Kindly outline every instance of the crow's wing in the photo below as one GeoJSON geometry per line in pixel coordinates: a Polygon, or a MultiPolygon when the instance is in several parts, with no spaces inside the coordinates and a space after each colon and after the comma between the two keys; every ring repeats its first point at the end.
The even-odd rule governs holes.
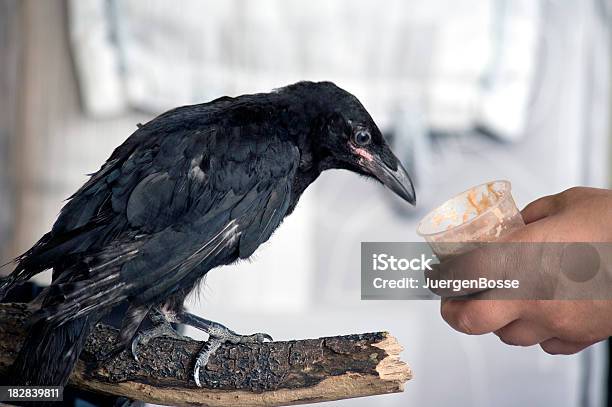
{"type": "MultiPolygon", "coordinates": [[[[129,230],[110,240],[105,248],[95,253],[88,253],[90,268],[84,273],[64,276],[56,282],[47,295],[45,316],[60,323],[115,304],[127,298],[138,305],[159,301],[179,289],[188,289],[211,268],[250,256],[261,243],[267,240],[283,219],[290,204],[291,188],[299,160],[299,149],[269,128],[238,127],[209,129],[206,134],[191,134],[160,143],[156,154],[133,152],[130,158],[98,180],[106,184],[112,195],[105,199],[119,216],[124,216],[129,230]],[[270,136],[264,138],[261,132],[267,131],[270,136]],[[135,167],[132,161],[137,159],[140,164],[135,167]]],[[[95,183],[79,193],[76,198],[100,187],[95,183]]]]}
{"type": "MultiPolygon", "coordinates": [[[[178,222],[151,236],[141,250],[142,255],[125,266],[122,273],[124,279],[133,283],[138,293],[134,295],[137,302],[146,303],[180,288],[189,287],[211,268],[250,256],[260,244],[267,240],[283,219],[290,204],[291,188],[299,160],[299,151],[295,145],[276,137],[252,138],[246,134],[235,134],[225,137],[216,144],[216,154],[208,159],[208,181],[200,184],[199,199],[194,201],[189,210],[178,222]],[[198,273],[191,273],[196,268],[198,273]]],[[[134,194],[128,205],[128,217],[132,223],[141,218],[140,209],[150,206],[139,203],[139,198],[134,194]]],[[[146,199],[151,199],[148,193],[146,199]]]]}
{"type": "Polygon", "coordinates": [[[226,176],[223,171],[229,171],[236,166],[243,166],[245,158],[266,150],[277,138],[277,130],[260,123],[232,127],[223,123],[211,122],[209,110],[230,102],[226,99],[195,107],[181,108],[165,113],[139,129],[114,151],[109,159],[69,200],[62,210],[52,229],[31,249],[18,258],[20,264],[17,271],[31,270],[36,271],[51,267],[71,256],[76,256],[89,251],[101,249],[130,229],[136,229],[144,233],[157,232],[172,224],[190,208],[194,200],[213,202],[215,197],[205,195],[217,192],[205,188],[210,176],[225,177],[220,183],[229,181],[238,194],[244,193],[254,178],[244,174],[240,169],[237,177],[226,176]],[[211,173],[208,169],[216,170],[225,158],[236,160],[217,173],[211,173]]]}

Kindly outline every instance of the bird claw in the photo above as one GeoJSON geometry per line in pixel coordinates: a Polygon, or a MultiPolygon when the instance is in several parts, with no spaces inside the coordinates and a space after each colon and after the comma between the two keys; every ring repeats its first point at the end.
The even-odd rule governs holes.
{"type": "Polygon", "coordinates": [[[134,338],[131,343],[131,353],[133,358],[136,362],[140,363],[140,359],[138,358],[137,349],[138,344],[142,341],[138,338],[140,338],[140,334],[137,334],[134,338]]]}
{"type": "Polygon", "coordinates": [[[224,342],[223,340],[214,337],[210,337],[208,341],[205,342],[196,359],[193,372],[193,377],[195,382],[198,387],[202,387],[200,379],[200,372],[201,368],[206,366],[208,362],[210,357],[224,342]]]}
{"type": "Polygon", "coordinates": [[[218,336],[214,336],[210,335],[208,341],[205,342],[196,359],[193,372],[193,377],[195,382],[198,387],[202,387],[200,380],[200,372],[202,368],[206,366],[210,358],[222,344],[228,342],[234,344],[264,343],[266,341],[272,341],[273,339],[269,334],[263,333],[257,333],[250,335],[242,335],[236,334],[228,330],[228,332],[218,336]]]}
{"type": "Polygon", "coordinates": [[[263,343],[267,341],[271,342],[273,339],[269,334],[263,333],[254,333],[256,334],[240,336],[239,343],[263,343]]]}
{"type": "Polygon", "coordinates": [[[273,341],[273,338],[269,334],[263,333],[257,333],[249,335],[241,335],[230,331],[222,336],[216,336],[221,338],[225,338],[225,341],[234,344],[248,344],[263,343],[267,341],[273,341]]]}

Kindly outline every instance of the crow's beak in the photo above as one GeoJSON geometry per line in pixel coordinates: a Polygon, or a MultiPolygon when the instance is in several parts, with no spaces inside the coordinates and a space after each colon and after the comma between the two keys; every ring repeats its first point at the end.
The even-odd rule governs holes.
{"type": "Polygon", "coordinates": [[[372,174],[383,184],[412,205],[416,205],[416,197],[413,184],[408,174],[399,161],[397,161],[397,169],[393,170],[386,165],[381,159],[372,155],[370,160],[364,160],[363,163],[370,172],[372,174]]]}

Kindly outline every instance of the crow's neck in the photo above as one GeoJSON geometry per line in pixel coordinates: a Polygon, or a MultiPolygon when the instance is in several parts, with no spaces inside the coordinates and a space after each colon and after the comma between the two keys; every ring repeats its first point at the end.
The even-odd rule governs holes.
{"type": "Polygon", "coordinates": [[[288,212],[291,213],[297,204],[300,197],[310,184],[314,182],[325,168],[316,144],[317,136],[323,131],[324,121],[324,117],[319,106],[306,100],[293,100],[289,108],[289,113],[283,117],[288,121],[282,124],[286,126],[293,141],[300,151],[300,159],[297,172],[292,187],[292,197],[288,212]],[[296,129],[300,129],[298,132],[292,132],[296,129]]]}
{"type": "Polygon", "coordinates": [[[311,184],[317,179],[321,172],[317,165],[313,164],[301,159],[298,169],[294,178],[291,190],[291,201],[288,210],[288,215],[292,212],[302,194],[308,187],[311,184]]]}

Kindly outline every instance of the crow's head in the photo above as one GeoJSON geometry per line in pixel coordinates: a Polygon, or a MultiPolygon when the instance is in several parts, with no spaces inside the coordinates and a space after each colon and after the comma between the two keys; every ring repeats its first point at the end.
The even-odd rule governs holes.
{"type": "Polygon", "coordinates": [[[321,170],[332,168],[344,169],[364,175],[375,178],[405,200],[414,205],[416,200],[413,184],[408,174],[392,151],[372,118],[356,97],[333,84],[329,82],[323,82],[317,83],[307,82],[302,84],[306,89],[304,97],[312,104],[317,106],[317,121],[310,139],[313,144],[313,150],[321,170]]]}

